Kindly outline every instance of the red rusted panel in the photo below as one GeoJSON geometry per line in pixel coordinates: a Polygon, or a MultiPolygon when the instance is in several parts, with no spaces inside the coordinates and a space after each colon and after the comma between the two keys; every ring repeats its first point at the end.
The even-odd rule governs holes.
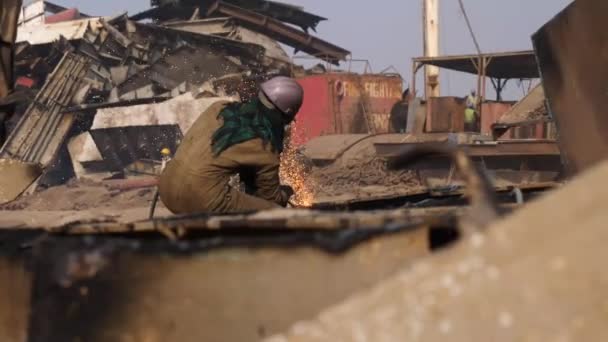
{"type": "Polygon", "coordinates": [[[20,77],[19,76],[15,82],[15,85],[27,88],[31,88],[35,85],[35,81],[31,78],[23,76],[20,77]]]}
{"type": "Polygon", "coordinates": [[[430,98],[428,102],[427,121],[426,131],[430,133],[433,132],[439,133],[454,132],[464,132],[464,112],[466,108],[465,101],[463,98],[453,97],[438,97],[436,98],[430,98]]]}
{"type": "Polygon", "coordinates": [[[317,136],[335,133],[334,126],[334,116],[331,108],[332,104],[329,80],[324,74],[320,76],[313,76],[302,78],[298,80],[299,84],[304,88],[304,100],[301,108],[296,117],[296,121],[292,126],[292,142],[297,145],[303,144],[312,138],[317,136]]]}
{"type": "Polygon", "coordinates": [[[336,73],[304,77],[299,79],[299,83],[303,86],[305,93],[304,102],[294,125],[294,141],[299,145],[317,136],[332,134],[373,133],[385,133],[389,131],[389,119],[392,106],[401,99],[402,89],[402,81],[400,77],[387,75],[374,75],[342,74],[336,73]]]}
{"type": "Polygon", "coordinates": [[[504,114],[513,106],[513,102],[486,102],[482,104],[481,119],[481,134],[492,135],[492,131],[491,126],[497,122],[498,122],[499,118],[504,114]]]}
{"type": "Polygon", "coordinates": [[[67,21],[75,20],[80,18],[80,13],[78,9],[74,8],[70,9],[68,9],[53,15],[47,16],[45,19],[45,23],[49,24],[51,23],[55,23],[67,21]]]}

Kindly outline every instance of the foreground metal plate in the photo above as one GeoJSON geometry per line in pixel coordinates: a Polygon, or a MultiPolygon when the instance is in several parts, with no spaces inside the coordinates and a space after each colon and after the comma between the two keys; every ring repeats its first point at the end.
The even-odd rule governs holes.
{"type": "Polygon", "coordinates": [[[2,287],[8,293],[0,299],[0,321],[8,330],[0,333],[14,341],[13,336],[26,336],[29,341],[252,341],[284,330],[297,321],[311,318],[325,308],[392,275],[396,270],[429,253],[428,230],[421,226],[399,232],[388,230],[383,233],[367,236],[365,232],[375,230],[246,229],[198,230],[188,235],[189,239],[172,242],[153,232],[94,236],[36,235],[29,230],[30,238],[16,239],[9,234],[26,235],[26,231],[2,232],[0,253],[10,247],[15,251],[12,257],[0,255],[0,282],[11,285],[2,287]],[[19,262],[13,263],[15,254],[19,262]]]}

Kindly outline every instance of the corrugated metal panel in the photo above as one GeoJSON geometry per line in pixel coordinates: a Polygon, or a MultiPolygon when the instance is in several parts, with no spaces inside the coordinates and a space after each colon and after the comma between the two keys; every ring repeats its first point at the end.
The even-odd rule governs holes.
{"type": "Polygon", "coordinates": [[[87,19],[63,22],[51,24],[32,26],[23,26],[19,28],[17,36],[17,42],[27,42],[32,45],[39,45],[51,43],[57,40],[62,36],[69,40],[77,40],[83,38],[89,26],[95,31],[102,27],[101,18],[90,18],[92,19],[87,19]]]}
{"type": "Polygon", "coordinates": [[[0,157],[35,163],[40,163],[46,166],[52,159],[61,145],[73,122],[73,116],[61,113],[65,108],[70,105],[73,97],[82,88],[83,80],[89,68],[90,62],[88,58],[71,53],[66,53],[55,70],[51,75],[26,112],[3,147],[0,151],[0,157]]]}

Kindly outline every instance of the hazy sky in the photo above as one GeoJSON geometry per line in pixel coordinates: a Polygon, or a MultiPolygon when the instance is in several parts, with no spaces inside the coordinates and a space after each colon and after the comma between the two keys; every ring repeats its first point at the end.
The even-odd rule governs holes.
{"type": "MultiPolygon", "coordinates": [[[[318,28],[318,36],[352,51],[354,59],[369,59],[374,71],[380,71],[386,67],[393,66],[398,69],[408,83],[411,76],[411,58],[422,55],[421,28],[422,0],[291,0],[286,2],[303,6],[307,10],[330,19],[321,23],[318,28]]],[[[531,35],[573,0],[464,0],[470,18],[482,50],[488,52],[531,49],[531,35]]],[[[440,47],[443,54],[474,53],[475,49],[458,6],[458,0],[440,0],[441,21],[440,32],[440,47]]],[[[55,2],[66,6],[77,7],[82,11],[94,15],[111,15],[126,11],[133,14],[149,7],[150,0],[55,0],[55,2]]],[[[472,79],[457,73],[442,73],[442,93],[452,95],[460,95],[476,84],[472,79]]],[[[508,92],[510,98],[521,96],[521,91],[513,81],[508,92]]]]}

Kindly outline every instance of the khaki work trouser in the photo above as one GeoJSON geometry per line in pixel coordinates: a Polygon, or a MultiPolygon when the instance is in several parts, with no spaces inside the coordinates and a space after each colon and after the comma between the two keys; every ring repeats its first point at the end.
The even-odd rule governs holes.
{"type": "Polygon", "coordinates": [[[225,180],[209,180],[203,177],[191,174],[185,175],[176,171],[183,166],[178,162],[174,160],[169,162],[160,179],[159,186],[160,197],[165,206],[174,214],[199,213],[230,213],[247,212],[277,208],[281,208],[278,204],[241,192],[229,185],[229,179],[227,176],[225,180]],[[172,176],[177,174],[183,175],[180,177],[172,176]]]}

